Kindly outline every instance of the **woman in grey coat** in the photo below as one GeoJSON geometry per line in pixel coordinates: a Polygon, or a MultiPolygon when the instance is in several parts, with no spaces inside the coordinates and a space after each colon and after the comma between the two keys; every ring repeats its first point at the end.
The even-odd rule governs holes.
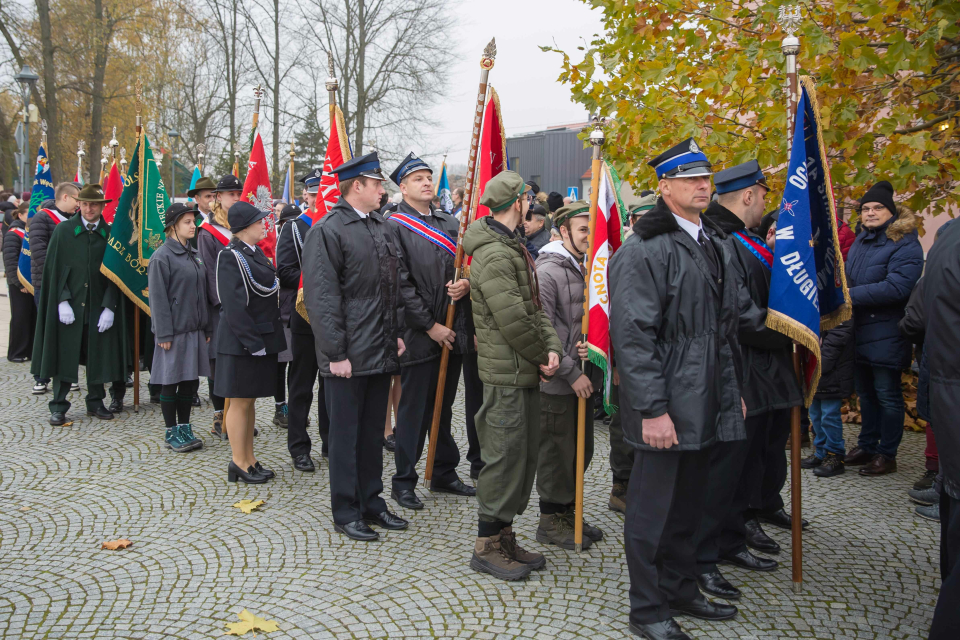
{"type": "Polygon", "coordinates": [[[161,385],[161,409],[166,427],[165,441],[167,446],[178,453],[202,448],[203,442],[194,436],[190,419],[192,400],[198,388],[200,376],[210,376],[208,349],[212,328],[206,304],[207,299],[205,266],[189,242],[196,234],[196,209],[183,204],[173,204],[167,210],[165,216],[166,241],[151,257],[148,270],[152,327],[156,342],[150,383],[161,385]]]}

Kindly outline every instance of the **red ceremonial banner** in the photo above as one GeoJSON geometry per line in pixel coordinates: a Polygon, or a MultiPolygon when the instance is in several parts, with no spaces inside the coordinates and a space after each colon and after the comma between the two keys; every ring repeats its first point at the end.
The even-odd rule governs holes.
{"type": "Polygon", "coordinates": [[[110,203],[106,204],[102,214],[107,223],[112,224],[123,188],[123,180],[120,174],[116,161],[114,161],[112,165],[104,185],[103,186],[105,198],[112,200],[110,203]]]}
{"type": "Polygon", "coordinates": [[[269,259],[274,260],[276,252],[276,220],[273,211],[269,172],[262,140],[257,131],[248,161],[248,171],[245,178],[242,194],[244,199],[261,211],[270,213],[265,219],[267,230],[267,235],[258,245],[269,259]]]}
{"type": "Polygon", "coordinates": [[[332,173],[332,169],[353,158],[348,142],[344,119],[339,107],[335,107],[335,113],[331,119],[330,134],[320,185],[319,192],[314,211],[309,213],[313,224],[321,218],[334,206],[341,196],[338,186],[338,180],[336,175],[332,173]]]}
{"type": "Polygon", "coordinates": [[[480,143],[477,160],[478,172],[470,209],[474,213],[473,221],[490,214],[489,208],[478,204],[486,185],[489,180],[507,168],[507,156],[505,144],[506,137],[501,115],[500,103],[496,90],[491,86],[484,115],[480,143]]]}

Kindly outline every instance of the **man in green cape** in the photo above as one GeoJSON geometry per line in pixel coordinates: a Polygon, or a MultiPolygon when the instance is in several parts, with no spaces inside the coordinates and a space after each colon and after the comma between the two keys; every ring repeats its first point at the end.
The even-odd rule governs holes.
{"type": "Polygon", "coordinates": [[[104,406],[104,382],[112,382],[112,398],[122,400],[125,390],[125,348],[121,295],[116,285],[101,273],[100,269],[111,228],[101,216],[104,206],[108,202],[100,185],[91,184],[84,187],[77,198],[80,203],[80,214],[58,224],[50,238],[42,281],[31,373],[53,380],[53,398],[49,403],[51,425],[64,425],[70,404],[66,399],[72,383],[78,382],[78,369],[81,364],[86,367],[87,387],[86,403],[87,415],[110,421],[114,416],[104,406]]]}

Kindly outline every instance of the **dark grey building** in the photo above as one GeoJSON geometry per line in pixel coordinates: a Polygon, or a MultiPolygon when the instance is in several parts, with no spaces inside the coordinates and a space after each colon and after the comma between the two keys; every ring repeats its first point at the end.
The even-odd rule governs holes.
{"type": "Polygon", "coordinates": [[[583,181],[585,173],[589,187],[589,174],[591,167],[591,150],[578,136],[587,123],[582,123],[552,128],[538,132],[509,137],[505,141],[511,169],[521,174],[525,181],[535,181],[542,190],[548,192],[555,191],[564,196],[568,196],[568,188],[576,187],[578,197],[585,197],[583,181]]]}

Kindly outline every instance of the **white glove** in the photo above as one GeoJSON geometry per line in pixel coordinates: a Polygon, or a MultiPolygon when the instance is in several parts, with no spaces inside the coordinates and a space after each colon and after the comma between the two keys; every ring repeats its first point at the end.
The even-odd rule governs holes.
{"type": "Polygon", "coordinates": [[[72,307],[68,301],[63,301],[59,303],[58,308],[60,322],[66,325],[72,324],[75,320],[75,316],[72,307]]]}
{"type": "Polygon", "coordinates": [[[98,329],[100,333],[102,333],[110,329],[113,325],[115,315],[113,311],[107,308],[104,308],[100,316],[98,323],[98,329]]]}
{"type": "Polygon", "coordinates": [[[252,353],[253,356],[265,356],[266,352],[265,348],[262,349],[256,352],[252,353]]]}

